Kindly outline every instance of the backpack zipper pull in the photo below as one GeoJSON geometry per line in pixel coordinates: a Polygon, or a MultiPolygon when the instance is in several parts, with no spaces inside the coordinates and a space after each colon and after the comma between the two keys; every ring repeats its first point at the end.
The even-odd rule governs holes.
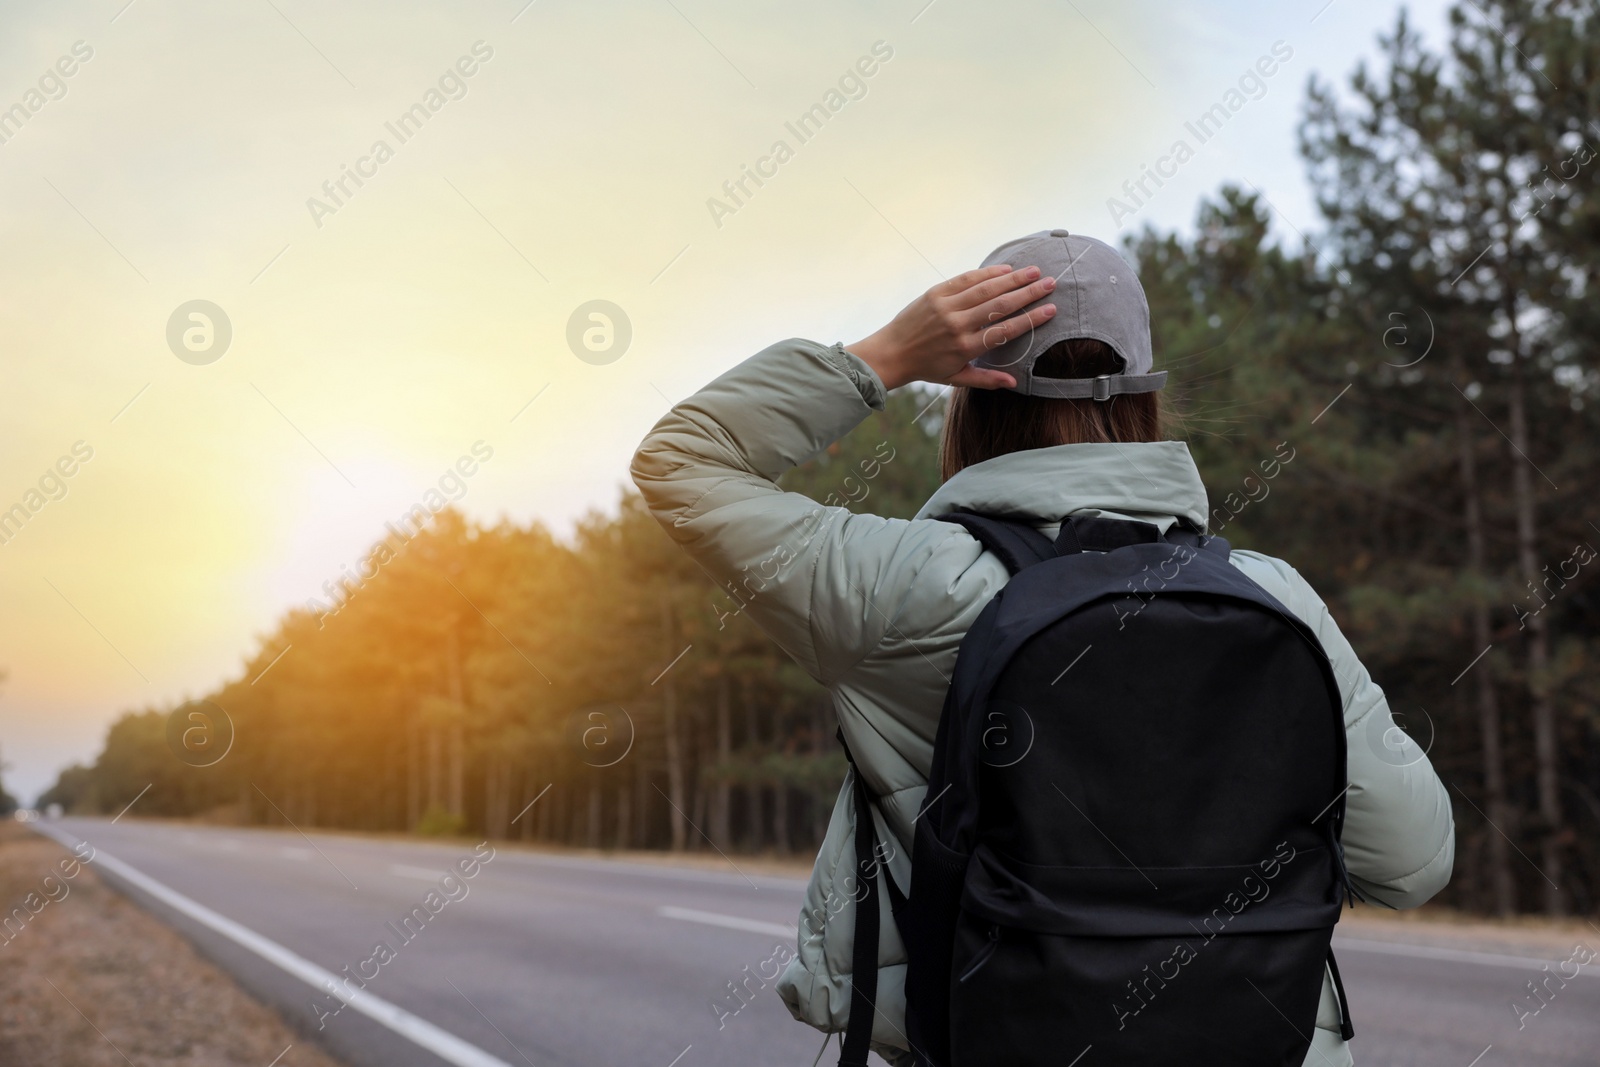
{"type": "Polygon", "coordinates": [[[964,983],[978,972],[989,960],[997,949],[1000,941],[1000,929],[998,925],[991,925],[988,934],[988,943],[980,949],[968,969],[959,977],[958,982],[964,983]]]}

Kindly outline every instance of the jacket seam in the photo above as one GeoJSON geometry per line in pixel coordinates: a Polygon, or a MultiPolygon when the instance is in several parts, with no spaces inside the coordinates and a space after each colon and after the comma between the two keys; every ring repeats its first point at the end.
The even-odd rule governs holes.
{"type": "Polygon", "coordinates": [[[1454,823],[1452,814],[1450,821],[1450,831],[1431,858],[1421,866],[1414,870],[1378,884],[1386,888],[1414,877],[1430,869],[1435,864],[1451,845],[1453,836],[1454,823]]]}
{"type": "Polygon", "coordinates": [[[717,479],[692,500],[679,509],[678,515],[674,519],[674,526],[679,527],[699,517],[703,514],[697,510],[702,501],[713,492],[729,482],[735,482],[740,480],[739,475],[730,475],[717,479]]]}
{"type": "Polygon", "coordinates": [[[874,388],[874,382],[865,380],[852,359],[857,360],[861,358],[849,353],[841,341],[828,346],[819,346],[825,362],[846,377],[862,401],[874,410],[882,410],[881,401],[886,400],[886,391],[881,389],[881,382],[877,383],[878,388],[874,388]],[[881,403],[873,403],[877,399],[881,403]]]}
{"type": "Polygon", "coordinates": [[[806,608],[807,633],[810,639],[812,660],[817,664],[819,679],[823,685],[831,690],[836,682],[830,677],[821,677],[824,673],[816,625],[817,619],[816,602],[818,575],[822,553],[818,551],[811,554],[809,581],[806,608]]]}
{"type": "MultiPolygon", "coordinates": [[[[841,680],[878,650],[887,639],[890,630],[898,630],[893,621],[901,614],[904,601],[916,587],[923,571],[954,534],[966,532],[953,524],[946,524],[952,526],[945,538],[932,544],[901,589],[901,603],[896,605],[895,615],[891,616],[876,605],[863,589],[862,594],[868,606],[883,616],[885,621],[884,629],[876,641],[847,666],[841,669],[835,677],[841,680]]],[[[814,619],[815,581],[814,576],[810,601],[807,614],[814,619]]],[[[940,520],[907,520],[912,522],[940,520]]],[[[900,636],[911,642],[902,632],[900,636]]]]}

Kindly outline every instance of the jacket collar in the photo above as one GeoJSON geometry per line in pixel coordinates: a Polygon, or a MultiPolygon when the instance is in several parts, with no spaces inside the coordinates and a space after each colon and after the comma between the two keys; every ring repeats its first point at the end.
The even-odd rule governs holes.
{"type": "Polygon", "coordinates": [[[1089,443],[1062,445],[1010,453],[961,470],[934,493],[920,510],[916,518],[934,518],[958,510],[1035,519],[1042,523],[1057,524],[1068,514],[1094,512],[1153,521],[1164,528],[1176,517],[1186,518],[1204,530],[1208,511],[1207,493],[1185,442],[1166,441],[1141,443],[1089,443]]]}

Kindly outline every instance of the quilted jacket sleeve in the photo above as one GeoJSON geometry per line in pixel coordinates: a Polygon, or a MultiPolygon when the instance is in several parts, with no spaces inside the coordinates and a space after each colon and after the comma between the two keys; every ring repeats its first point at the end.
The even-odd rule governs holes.
{"type": "Polygon", "coordinates": [[[866,364],[843,348],[792,338],[761,351],[673,408],[647,435],[632,462],[632,476],[654,517],[728,595],[727,611],[743,611],[820,683],[831,686],[891,634],[919,557],[958,531],[939,522],[894,520],[824,505],[777,487],[777,478],[840,438],[886,402],[883,384],[866,364]]]}

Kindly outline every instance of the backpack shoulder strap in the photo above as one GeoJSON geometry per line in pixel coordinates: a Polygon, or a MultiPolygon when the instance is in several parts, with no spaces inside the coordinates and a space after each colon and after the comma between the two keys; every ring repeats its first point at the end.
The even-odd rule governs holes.
{"type": "Polygon", "coordinates": [[[839,1067],[867,1067],[873,1023],[877,1008],[878,951],[880,942],[880,906],[877,895],[878,872],[880,867],[891,899],[891,913],[898,919],[906,904],[906,898],[878,854],[877,836],[871,808],[872,796],[844,738],[842,728],[835,733],[851,766],[855,820],[855,913],[852,956],[850,1011],[841,1045],[839,1067]]]}
{"type": "Polygon", "coordinates": [[[1001,518],[962,511],[957,511],[940,516],[940,520],[963,526],[988,550],[996,555],[1013,575],[1026,567],[1054,557],[1057,550],[1050,540],[1031,526],[1001,518]]]}

